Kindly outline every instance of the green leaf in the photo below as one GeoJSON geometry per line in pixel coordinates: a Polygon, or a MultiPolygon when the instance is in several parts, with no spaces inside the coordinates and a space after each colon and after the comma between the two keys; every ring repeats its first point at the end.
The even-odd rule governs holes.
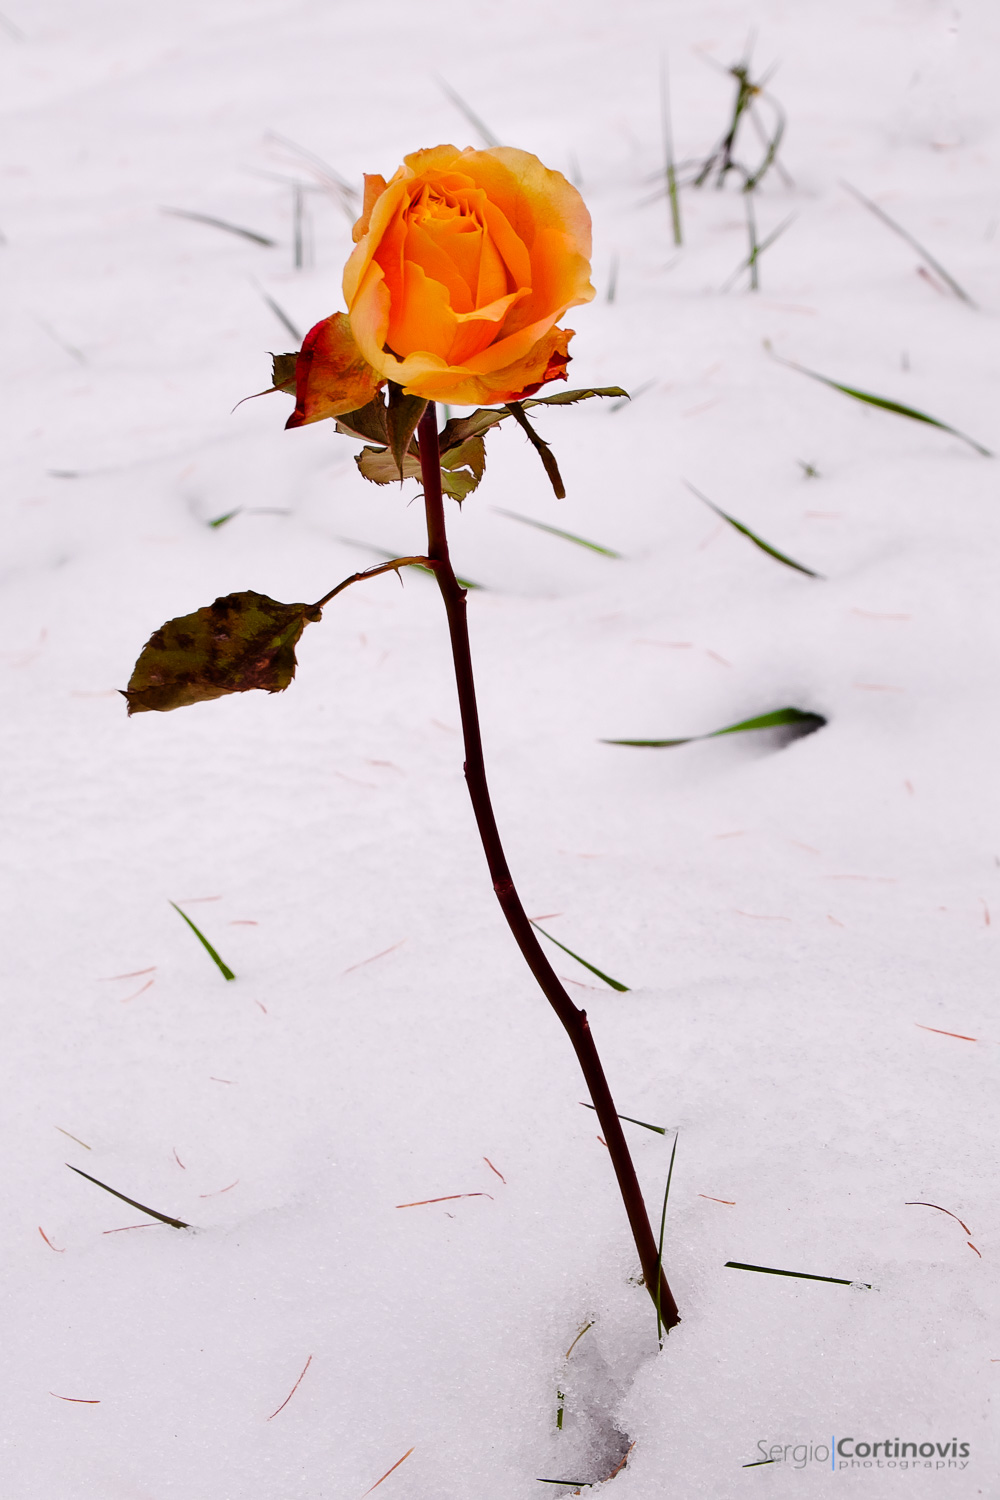
{"type": "Polygon", "coordinates": [[[594,397],[628,399],[628,392],[617,386],[602,388],[590,388],[560,391],[545,397],[534,397],[526,399],[521,404],[527,408],[540,404],[551,405],[562,405],[575,404],[580,401],[594,397]]]}
{"type": "Polygon", "coordinates": [[[486,460],[485,444],[481,436],[474,435],[441,455],[442,491],[460,503],[477,488],[485,472],[486,460]]]}
{"type": "Polygon", "coordinates": [[[410,452],[412,439],[427,405],[425,398],[404,395],[402,387],[392,382],[388,382],[388,404],[386,414],[389,447],[396,462],[398,478],[403,466],[404,456],[410,452]]]}
{"type": "MultiPolygon", "coordinates": [[[[483,434],[513,414],[506,408],[478,408],[467,416],[449,420],[442,430],[439,440],[442,453],[462,443],[469,437],[483,434]]],[[[547,397],[526,399],[518,404],[525,409],[541,404],[548,405],[569,405],[593,397],[616,397],[628,400],[628,394],[622,387],[611,387],[561,391],[547,397]]]]}
{"type": "Polygon", "coordinates": [[[624,993],[628,993],[630,988],[610,977],[574,952],[540,928],[537,922],[531,921],[531,925],[540,933],[584,967],[616,991],[624,993]]]}
{"type": "Polygon", "coordinates": [[[386,446],[389,440],[387,427],[385,402],[381,391],[367,405],[355,411],[344,414],[335,419],[336,430],[342,434],[357,437],[386,446]]]}
{"type": "Polygon", "coordinates": [[[860,402],[888,411],[937,428],[957,437],[983,456],[994,457],[992,451],[957,429],[916,409],[895,401],[843,384],[775,354],[766,346],[777,361],[860,402]]]}
{"type": "Polygon", "coordinates": [[[410,477],[421,477],[421,468],[419,458],[408,452],[404,459],[402,477],[395,456],[386,448],[374,448],[367,445],[361,452],[355,455],[355,461],[363,477],[378,485],[384,486],[410,477]]]}
{"type": "Polygon", "coordinates": [[[510,414],[506,409],[478,408],[467,416],[448,420],[439,435],[440,451],[444,454],[459,446],[471,437],[481,435],[507,418],[510,414]]]}
{"type": "Polygon", "coordinates": [[[449,472],[443,469],[441,474],[442,492],[460,504],[478,487],[479,479],[468,469],[464,468],[453,472],[449,472]]]}
{"type": "Polygon", "coordinates": [[[106,1192],[140,1211],[165,1224],[180,1229],[193,1227],[184,1221],[164,1215],[118,1192],[94,1177],[67,1163],[68,1168],[100,1187],[106,1192]]]}
{"type": "Polygon", "coordinates": [[[233,981],[236,977],[233,971],[228,967],[214,948],[201,931],[180,907],[171,900],[169,903],[182,917],[209,954],[227,981],[233,981]]]}
{"type": "Polygon", "coordinates": [[[457,446],[452,446],[442,453],[441,463],[442,469],[451,471],[466,467],[471,471],[478,483],[485,471],[486,461],[485,443],[480,435],[473,435],[457,446]]]}
{"type": "Polygon", "coordinates": [[[295,647],[307,622],[320,620],[321,612],[314,604],[282,604],[252,590],[225,596],[189,615],[169,620],[150,637],[136,664],[127,689],[128,712],[165,711],[230,694],[259,688],[273,693],[284,690],[292,680],[296,668],[295,647]]]}
{"type": "Polygon", "coordinates": [[[283,391],[294,395],[296,390],[296,364],[298,356],[297,352],[279,354],[272,354],[272,391],[283,391]]]}
{"type": "Polygon", "coordinates": [[[674,739],[608,739],[599,741],[606,744],[658,748],[671,747],[719,737],[730,734],[786,726],[799,726],[801,735],[810,734],[823,727],[827,721],[822,715],[787,707],[731,725],[710,733],[674,739]]]}
{"type": "Polygon", "coordinates": [[[793,569],[814,578],[820,579],[824,576],[783,554],[754,533],[746,526],[734,517],[723,511],[685,479],[684,484],[691,492],[737,531],[748,538],[758,548],[776,560],[793,569]]]}
{"type": "Polygon", "coordinates": [[[578,536],[567,531],[499,507],[492,507],[496,512],[548,533],[570,541],[593,551],[612,558],[621,559],[623,554],[578,536]]]}

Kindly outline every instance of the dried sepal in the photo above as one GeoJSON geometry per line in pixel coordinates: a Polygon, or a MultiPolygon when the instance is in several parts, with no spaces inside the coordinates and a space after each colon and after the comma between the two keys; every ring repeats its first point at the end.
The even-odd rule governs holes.
{"type": "Polygon", "coordinates": [[[364,407],[373,400],[383,381],[364,358],[355,341],[347,314],[337,313],[313,327],[307,335],[296,361],[296,408],[285,427],[294,428],[330,417],[335,418],[364,407]]]}

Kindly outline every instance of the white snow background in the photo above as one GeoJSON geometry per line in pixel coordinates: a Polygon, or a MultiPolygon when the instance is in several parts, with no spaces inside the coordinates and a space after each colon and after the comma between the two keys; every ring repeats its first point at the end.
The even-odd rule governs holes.
{"type": "Polygon", "coordinates": [[[4,992],[3,1500],[358,1500],[385,1473],[380,1500],[517,1500],[569,1492],[539,1479],[603,1480],[632,1443],[615,1500],[800,1496],[830,1482],[869,1497],[1000,1495],[990,1414],[999,1370],[996,1173],[1000,831],[997,827],[999,465],[948,433],[863,405],[776,362],[766,351],[909,405],[1000,449],[1000,147],[996,103],[1000,18],[987,0],[807,0],[343,4],[330,0],[6,0],[0,30],[4,534],[2,577],[4,992]],[[471,626],[496,811],[526,908],[561,942],[630,988],[619,994],[553,947],[574,999],[586,1005],[620,1111],[668,1131],[627,1127],[650,1213],[657,1225],[674,1131],[679,1131],[663,1258],[684,1319],[661,1350],[613,1175],[567,1039],[534,985],[496,907],[467,799],[443,609],[429,578],[387,576],[349,590],[301,640],[298,678],[283,697],[252,694],[128,721],[120,689],[151,630],[234,589],[310,601],[384,550],[420,550],[417,487],[374,489],[328,422],[286,434],[287,397],[235,403],[268,383],[268,351],[294,347],[264,294],[302,330],[338,308],[350,217],[295,142],[356,184],[424,145],[481,143],[437,80],[457,90],[501,138],[578,177],[594,220],[595,303],[573,311],[571,385],[623,383],[637,398],[540,415],[569,489],[559,503],[518,430],[492,434],[485,483],[450,521],[457,570],[472,579],[471,626]],[[659,57],[669,54],[676,156],[704,156],[724,128],[749,31],[789,121],[782,162],[757,195],[760,236],[796,218],[760,260],[761,290],[720,289],[748,253],[737,187],[683,192],[685,244],[675,252],[664,200],[644,205],[662,168],[659,57]],[[792,1454],[831,1438],[970,1444],[966,1468],[844,1467],[792,1454]],[[699,734],[787,705],[826,716],[826,728],[793,742],[767,731],[653,751],[600,740],[699,734]],[[942,262],[978,305],[964,305],[839,180],[875,198],[942,262]],[[787,570],[711,514],[683,479],[824,579],[787,570]],[[65,1168],[68,1162],[196,1230],[159,1226],[65,1168]],[[498,514],[505,507],[622,552],[611,559],[498,514]],[[239,976],[227,984],[168,901],[183,905],[239,976]],[[729,1260],[872,1284],[872,1290],[726,1269],[729,1260]],[[273,247],[162,211],[166,206],[252,228],[273,247]],[[302,182],[305,266],[293,266],[292,181],[302,182]]]}

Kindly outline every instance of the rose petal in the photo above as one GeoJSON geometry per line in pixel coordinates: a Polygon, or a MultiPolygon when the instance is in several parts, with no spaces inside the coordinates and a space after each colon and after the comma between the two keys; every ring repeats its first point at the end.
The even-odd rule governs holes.
{"type": "Polygon", "coordinates": [[[427,352],[446,359],[455,336],[458,318],[451,308],[447,287],[427,275],[421,266],[406,260],[403,269],[403,290],[401,298],[392,298],[387,342],[396,353],[403,356],[427,352]]]}
{"type": "Polygon", "coordinates": [[[286,424],[286,428],[296,428],[327,417],[334,417],[360,408],[372,400],[383,382],[382,378],[364,358],[355,340],[347,314],[337,313],[318,324],[307,334],[296,362],[296,407],[286,424]]]}
{"type": "Polygon", "coordinates": [[[462,273],[456,261],[444,246],[442,239],[429,233],[425,225],[410,222],[406,236],[406,258],[422,267],[429,277],[447,287],[452,309],[458,314],[471,312],[475,306],[474,296],[475,280],[470,283],[462,273]]]}
{"type": "Polygon", "coordinates": [[[368,231],[372,212],[377,200],[385,190],[387,186],[386,180],[379,174],[364,174],[364,192],[362,213],[352,229],[352,238],[356,244],[368,231]]]}
{"type": "MultiPolygon", "coordinates": [[[[528,396],[552,379],[566,379],[565,367],[569,359],[567,343],[573,336],[573,330],[555,328],[548,331],[525,356],[507,367],[487,375],[477,374],[467,368],[450,368],[443,360],[421,354],[412,356],[405,363],[407,378],[404,388],[408,394],[456,405],[494,405],[528,396]]],[[[404,366],[398,363],[396,372],[401,374],[404,366]]]]}

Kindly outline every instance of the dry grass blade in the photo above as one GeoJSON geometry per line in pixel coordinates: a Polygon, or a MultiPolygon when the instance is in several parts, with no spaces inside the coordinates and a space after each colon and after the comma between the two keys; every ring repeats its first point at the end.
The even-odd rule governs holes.
{"type": "Polygon", "coordinates": [[[164,1215],[129,1197],[120,1193],[98,1179],[67,1163],[67,1167],[98,1186],[111,1195],[125,1202],[168,1226],[180,1229],[193,1227],[184,1221],[164,1215]]]}
{"type": "Polygon", "coordinates": [[[851,1279],[837,1278],[806,1273],[800,1273],[755,1265],[746,1263],[726,1262],[725,1267],[766,1274],[797,1279],[806,1279],[828,1283],[862,1287],[871,1290],[871,1284],[857,1282],[851,1279]]]}
{"type": "Polygon", "coordinates": [[[973,300],[957,282],[917,239],[893,219],[879,206],[846,181],[841,178],[841,186],[857,200],[914,249],[949,288],[954,295],[971,307],[976,308],[977,304],[973,300]]]}
{"type": "Polygon", "coordinates": [[[443,78],[438,77],[437,82],[444,93],[473,127],[480,136],[487,147],[497,147],[502,144],[500,140],[457,92],[443,78]]]}
{"type": "Polygon", "coordinates": [[[161,211],[166,214],[215,227],[246,239],[265,247],[272,248],[276,246],[277,241],[244,227],[238,226],[213,216],[191,211],[163,206],[161,211]]]}

